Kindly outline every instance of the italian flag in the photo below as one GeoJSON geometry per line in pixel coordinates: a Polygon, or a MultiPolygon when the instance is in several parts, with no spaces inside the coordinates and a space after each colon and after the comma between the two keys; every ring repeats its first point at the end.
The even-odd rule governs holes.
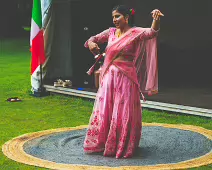
{"type": "Polygon", "coordinates": [[[31,78],[32,92],[38,92],[40,91],[41,79],[41,72],[42,66],[44,63],[46,59],[45,60],[44,41],[42,26],[42,17],[41,0],[33,0],[32,18],[31,23],[31,30],[30,41],[32,57],[31,62],[31,78]]]}

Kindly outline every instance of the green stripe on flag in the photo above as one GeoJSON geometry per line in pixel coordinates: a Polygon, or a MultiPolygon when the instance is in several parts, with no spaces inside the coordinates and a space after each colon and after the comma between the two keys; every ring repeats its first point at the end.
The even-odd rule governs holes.
{"type": "Polygon", "coordinates": [[[39,0],[33,0],[33,5],[32,18],[34,21],[39,27],[40,29],[42,26],[42,20],[41,5],[41,1],[39,0]]]}

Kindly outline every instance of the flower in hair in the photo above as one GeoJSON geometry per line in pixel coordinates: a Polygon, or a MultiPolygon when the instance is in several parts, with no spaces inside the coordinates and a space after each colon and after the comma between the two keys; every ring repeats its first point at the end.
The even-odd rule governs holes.
{"type": "Polygon", "coordinates": [[[130,10],[131,15],[134,15],[135,14],[135,10],[133,8],[131,9],[130,10]]]}

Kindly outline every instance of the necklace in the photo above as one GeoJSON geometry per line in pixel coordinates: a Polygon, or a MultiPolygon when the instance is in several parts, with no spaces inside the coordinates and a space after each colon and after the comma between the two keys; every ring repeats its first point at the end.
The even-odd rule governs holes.
{"type": "Polygon", "coordinates": [[[128,31],[129,30],[127,30],[122,33],[121,33],[120,29],[117,34],[118,39],[122,34],[123,34],[128,31]]]}
{"type": "Polygon", "coordinates": [[[126,32],[120,33],[122,32],[118,31],[117,36],[118,38],[124,34],[126,32]]]}
{"type": "Polygon", "coordinates": [[[119,37],[123,34],[120,33],[120,30],[117,35],[119,39],[119,37]]]}

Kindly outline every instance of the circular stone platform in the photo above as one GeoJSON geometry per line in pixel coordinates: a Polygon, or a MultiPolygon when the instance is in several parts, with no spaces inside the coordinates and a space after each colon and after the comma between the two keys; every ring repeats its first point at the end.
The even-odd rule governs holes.
{"type": "Polygon", "coordinates": [[[3,147],[3,151],[6,156],[16,161],[31,165],[55,169],[134,169],[158,169],[182,169],[200,166],[210,164],[212,163],[212,131],[200,127],[184,125],[158,124],[153,123],[143,123],[142,138],[140,141],[139,147],[136,152],[134,157],[130,159],[116,159],[112,157],[106,157],[102,156],[102,153],[89,154],[85,154],[82,148],[87,126],[82,126],[74,128],[67,128],[44,131],[24,135],[7,142],[3,147]]]}

